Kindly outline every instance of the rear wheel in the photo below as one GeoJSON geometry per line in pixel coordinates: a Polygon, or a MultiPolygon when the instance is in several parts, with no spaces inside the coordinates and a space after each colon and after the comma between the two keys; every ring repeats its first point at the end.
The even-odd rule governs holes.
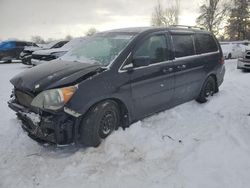
{"type": "Polygon", "coordinates": [[[84,117],[81,123],[80,132],[80,142],[85,145],[87,146],[91,146],[96,147],[101,143],[102,139],[104,139],[108,136],[118,127],[120,122],[120,118],[119,109],[117,103],[111,100],[107,100],[99,103],[90,109],[89,111],[84,117]]]}
{"type": "Polygon", "coordinates": [[[217,88],[215,79],[212,76],[208,77],[204,83],[200,93],[197,99],[195,100],[200,103],[204,103],[208,101],[209,97],[213,96],[216,91],[217,91],[216,86],[217,88]]]}
{"type": "Polygon", "coordinates": [[[232,58],[232,54],[230,52],[228,55],[228,59],[231,59],[232,58]]]}

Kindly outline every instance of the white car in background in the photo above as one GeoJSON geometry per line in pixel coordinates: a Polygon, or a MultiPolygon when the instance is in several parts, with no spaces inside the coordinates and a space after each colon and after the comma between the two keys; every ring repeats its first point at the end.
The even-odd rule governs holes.
{"type": "Polygon", "coordinates": [[[242,57],[246,47],[245,45],[236,43],[222,43],[220,44],[223,52],[223,55],[225,59],[234,59],[242,57]]]}
{"type": "Polygon", "coordinates": [[[247,47],[242,58],[238,58],[237,67],[239,69],[246,70],[250,70],[250,47],[247,47]]]}
{"type": "Polygon", "coordinates": [[[39,50],[32,53],[31,65],[36,66],[43,63],[54,60],[62,56],[70,50],[76,47],[82,43],[85,39],[84,37],[80,37],[71,40],[60,48],[51,49],[43,50],[39,50]]]}

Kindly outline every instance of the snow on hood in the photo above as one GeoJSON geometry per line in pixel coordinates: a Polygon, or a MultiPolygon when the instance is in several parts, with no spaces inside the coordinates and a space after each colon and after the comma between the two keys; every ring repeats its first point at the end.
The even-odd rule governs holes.
{"type": "Polygon", "coordinates": [[[83,42],[84,42],[85,38],[83,37],[79,37],[81,38],[77,38],[73,39],[60,48],[46,49],[45,51],[44,49],[40,50],[37,51],[32,54],[39,55],[37,54],[42,55],[48,55],[52,53],[62,52],[66,52],[72,49],[73,48],[77,47],[79,45],[83,42]]]}
{"type": "Polygon", "coordinates": [[[63,52],[67,52],[68,50],[60,48],[55,48],[51,49],[44,49],[38,50],[32,53],[35,55],[49,55],[53,53],[63,52]]]}

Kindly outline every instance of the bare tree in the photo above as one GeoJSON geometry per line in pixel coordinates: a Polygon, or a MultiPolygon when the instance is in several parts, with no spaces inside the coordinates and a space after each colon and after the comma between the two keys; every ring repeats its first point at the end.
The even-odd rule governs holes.
{"type": "Polygon", "coordinates": [[[96,28],[92,27],[93,28],[89,28],[87,32],[85,33],[87,36],[91,36],[95,34],[97,32],[96,28]]]}
{"type": "Polygon", "coordinates": [[[43,44],[45,43],[44,39],[40,36],[32,36],[31,38],[31,42],[32,41],[36,43],[43,44]]]}
{"type": "Polygon", "coordinates": [[[229,9],[229,5],[226,1],[220,0],[206,0],[206,1],[200,8],[200,14],[198,18],[196,20],[197,25],[203,27],[209,31],[213,32],[216,36],[218,34],[220,29],[222,29],[222,24],[224,20],[225,22],[225,17],[227,14],[230,8],[229,9]]]}
{"type": "Polygon", "coordinates": [[[69,41],[73,39],[74,38],[70,35],[67,35],[65,38],[65,40],[69,41]]]}
{"type": "Polygon", "coordinates": [[[56,41],[56,39],[49,37],[51,38],[49,38],[44,42],[49,43],[55,41],[56,41]]]}
{"type": "Polygon", "coordinates": [[[151,22],[153,26],[167,26],[174,25],[178,24],[180,11],[180,1],[178,0],[174,0],[169,3],[166,8],[163,8],[163,6],[159,0],[157,1],[157,5],[154,8],[154,12],[152,13],[152,17],[151,22]]]}

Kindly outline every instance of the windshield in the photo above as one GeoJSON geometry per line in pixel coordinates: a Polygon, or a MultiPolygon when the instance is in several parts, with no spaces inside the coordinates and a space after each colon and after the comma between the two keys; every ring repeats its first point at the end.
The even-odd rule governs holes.
{"type": "Polygon", "coordinates": [[[73,49],[60,58],[63,60],[70,61],[77,61],[85,63],[97,63],[103,65],[101,66],[106,66],[110,64],[119,54],[132,39],[134,35],[130,34],[116,33],[107,33],[103,34],[97,34],[93,36],[88,38],[82,43],[77,47],[73,49]]]}
{"type": "Polygon", "coordinates": [[[84,37],[79,37],[81,38],[76,38],[71,40],[67,43],[65,45],[64,44],[62,48],[69,49],[74,48],[81,44],[85,39],[84,37]]]}

